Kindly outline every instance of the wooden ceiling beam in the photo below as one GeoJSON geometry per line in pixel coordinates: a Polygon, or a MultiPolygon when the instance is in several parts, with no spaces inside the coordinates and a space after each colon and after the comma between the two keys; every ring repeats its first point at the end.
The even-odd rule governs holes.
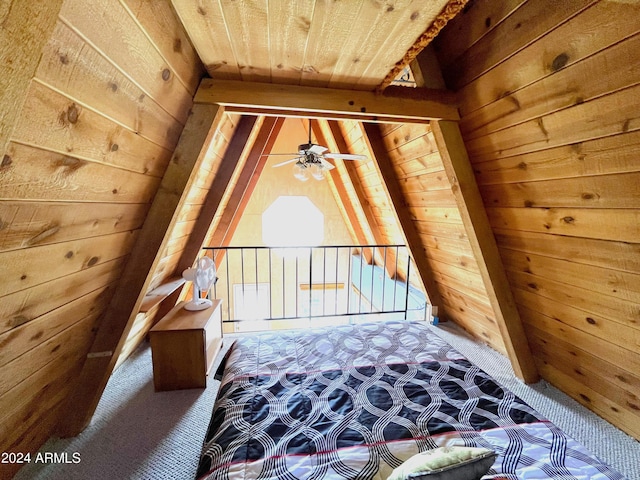
{"type": "MultiPolygon", "coordinates": [[[[253,107],[230,106],[225,109],[230,112],[242,115],[265,116],[308,119],[329,120],[333,120],[338,121],[355,119],[359,121],[364,121],[372,123],[399,124],[404,124],[409,123],[406,119],[393,117],[381,118],[374,115],[368,115],[364,113],[356,117],[352,114],[341,114],[337,112],[319,112],[295,110],[277,109],[268,109],[253,107]]],[[[429,120],[416,120],[411,123],[429,123],[429,120]]]]}
{"type": "Polygon", "coordinates": [[[468,156],[464,142],[457,122],[432,122],[432,129],[464,226],[492,307],[513,369],[516,375],[526,383],[538,382],[539,376],[504,268],[468,156]]]}
{"type": "Polygon", "coordinates": [[[203,161],[212,136],[223,117],[225,108],[213,105],[194,105],[172,158],[168,166],[137,239],[113,297],[101,319],[95,337],[72,392],[66,402],[66,411],[62,421],[58,426],[58,434],[64,437],[74,436],[80,433],[89,423],[116,364],[152,279],[152,274],[156,268],[190,190],[196,179],[198,170],[203,161]]]}
{"type": "MultiPolygon", "coordinates": [[[[236,230],[240,220],[262,173],[272,149],[284,122],[284,118],[265,118],[262,124],[245,163],[227,203],[219,223],[209,242],[212,246],[228,246],[236,230]]],[[[216,266],[219,266],[225,252],[221,249],[215,257],[216,266]]]]}
{"type": "Polygon", "coordinates": [[[362,123],[363,137],[373,155],[375,168],[381,180],[383,189],[394,213],[396,222],[399,226],[409,252],[414,263],[428,299],[432,305],[439,306],[442,302],[437,285],[431,271],[427,254],[422,254],[425,250],[419,233],[405,202],[401,186],[384,142],[379,126],[371,123],[362,123]]]}
{"type": "Polygon", "coordinates": [[[222,105],[229,111],[241,111],[246,114],[263,115],[273,111],[282,116],[289,116],[339,118],[384,122],[423,123],[436,119],[459,120],[458,110],[449,92],[435,90],[413,89],[406,89],[399,95],[395,89],[391,94],[377,94],[373,92],[278,84],[207,79],[203,79],[194,100],[199,103],[210,103],[222,105]]]}

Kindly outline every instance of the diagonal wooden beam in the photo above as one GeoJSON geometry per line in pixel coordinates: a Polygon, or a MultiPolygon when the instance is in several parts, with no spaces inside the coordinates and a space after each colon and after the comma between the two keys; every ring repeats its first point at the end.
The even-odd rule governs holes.
{"type": "Polygon", "coordinates": [[[73,392],[67,400],[66,414],[58,428],[58,433],[65,437],[77,435],[88,425],[115,365],[147,291],[157,265],[191,187],[195,182],[198,169],[202,162],[212,135],[222,120],[224,108],[213,105],[194,105],[171,161],[168,166],[134,246],[113,298],[101,319],[94,340],[75,385],[73,392]]]}
{"type": "MultiPolygon", "coordinates": [[[[334,197],[339,206],[352,237],[358,244],[363,245],[370,243],[356,211],[356,205],[361,209],[359,200],[353,200],[347,191],[344,180],[339,171],[338,167],[339,161],[335,162],[330,162],[337,167],[330,170],[328,176],[334,197]]],[[[312,124],[312,130],[319,144],[329,146],[331,151],[338,151],[335,141],[326,121],[320,120],[312,124]]],[[[369,249],[362,249],[362,252],[368,265],[372,262],[372,256],[369,249]]]]}
{"type": "MultiPolygon", "coordinates": [[[[208,237],[214,218],[219,210],[224,195],[231,179],[239,165],[243,156],[250,145],[259,121],[256,117],[245,117],[240,120],[232,138],[224,154],[219,168],[209,188],[199,215],[178,261],[173,276],[181,277],[182,272],[193,265],[208,237]]],[[[192,293],[193,285],[186,283],[183,287],[164,299],[155,317],[160,319],[169,312],[180,299],[184,299],[188,293],[192,293]]]]}
{"type": "Polygon", "coordinates": [[[399,226],[410,254],[413,260],[431,305],[442,305],[442,301],[435,281],[431,271],[427,254],[422,254],[425,250],[417,228],[405,203],[401,186],[386,148],[378,124],[362,123],[363,137],[373,155],[375,168],[382,181],[382,186],[393,210],[396,222],[399,226]]]}
{"type": "MultiPolygon", "coordinates": [[[[349,196],[341,176],[337,168],[335,168],[326,173],[325,178],[340,212],[343,220],[349,232],[350,237],[355,244],[366,244],[367,242],[363,229],[353,207],[352,201],[349,196]]],[[[336,162],[331,159],[327,159],[328,162],[336,167],[336,162]]],[[[319,139],[317,143],[326,144],[319,139]]]]}
{"type": "Polygon", "coordinates": [[[431,127],[448,177],[476,260],[503,339],[504,344],[516,375],[526,383],[538,382],[539,375],[529,347],[523,327],[500,256],[468,156],[464,142],[457,122],[434,122],[431,127]]]}
{"type": "MultiPolygon", "coordinates": [[[[266,117],[247,157],[246,161],[227,203],[217,228],[210,240],[210,244],[216,246],[228,246],[231,240],[263,170],[268,160],[267,156],[271,151],[284,122],[284,118],[277,118],[266,117]]],[[[224,251],[220,250],[216,255],[215,260],[218,267],[224,255],[224,251]]]]}
{"type": "MultiPolygon", "coordinates": [[[[359,204],[366,219],[374,239],[374,243],[381,245],[389,243],[388,240],[380,228],[365,192],[365,189],[358,173],[355,163],[347,161],[342,163],[355,192],[359,204]]],[[[395,252],[383,249],[379,249],[378,256],[384,264],[387,275],[391,278],[399,278],[404,281],[400,273],[396,268],[396,259],[395,252]]],[[[331,133],[336,145],[337,151],[344,152],[349,152],[348,147],[338,123],[333,120],[328,122],[331,133]]]]}
{"type": "MultiPolygon", "coordinates": [[[[452,190],[478,267],[513,369],[517,376],[527,383],[537,382],[539,376],[513,296],[477,184],[464,142],[457,122],[432,122],[431,126],[446,174],[452,186],[452,190]]],[[[418,85],[438,88],[445,86],[433,48],[430,46],[422,51],[415,61],[413,67],[418,85]]]]}
{"type": "Polygon", "coordinates": [[[196,102],[224,105],[228,111],[239,111],[243,113],[263,115],[271,112],[276,115],[287,116],[338,118],[354,118],[362,121],[401,122],[425,123],[433,119],[460,120],[456,104],[452,103],[450,92],[440,92],[436,90],[403,89],[401,94],[384,95],[366,91],[344,90],[328,88],[208,79],[203,79],[195,97],[196,102]]]}
{"type": "Polygon", "coordinates": [[[257,117],[246,116],[241,118],[228,147],[224,154],[219,168],[213,180],[197,221],[179,260],[175,273],[179,274],[185,269],[191,267],[198,256],[209,234],[213,220],[219,211],[222,200],[245,151],[251,145],[247,145],[258,122],[257,117]]]}

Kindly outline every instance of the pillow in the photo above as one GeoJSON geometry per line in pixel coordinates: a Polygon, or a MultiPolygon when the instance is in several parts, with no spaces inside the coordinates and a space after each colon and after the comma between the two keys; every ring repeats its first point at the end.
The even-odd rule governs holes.
{"type": "Polygon", "coordinates": [[[387,480],[479,480],[492,466],[497,456],[494,451],[484,448],[457,446],[450,446],[433,449],[414,455],[393,471],[387,480]]]}

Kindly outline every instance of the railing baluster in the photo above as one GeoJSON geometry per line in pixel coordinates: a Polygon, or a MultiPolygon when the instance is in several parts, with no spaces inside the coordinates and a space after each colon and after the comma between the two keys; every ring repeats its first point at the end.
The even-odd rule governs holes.
{"type": "Polygon", "coordinates": [[[385,286],[385,282],[387,277],[386,273],[387,265],[387,250],[388,249],[384,248],[383,263],[383,270],[385,274],[383,275],[382,288],[382,300],[381,311],[385,313],[385,307],[384,309],[385,301],[385,292],[386,294],[385,286]]]}
{"type": "Polygon", "coordinates": [[[243,305],[245,302],[245,286],[244,265],[244,249],[242,249],[241,251],[240,249],[241,273],[241,285],[242,289],[243,305]]]}
{"type": "Polygon", "coordinates": [[[399,248],[397,245],[395,248],[395,260],[394,277],[395,275],[394,282],[393,303],[393,311],[397,311],[396,300],[396,296],[398,280],[398,273],[397,275],[398,268],[399,248]]]}
{"type": "Polygon", "coordinates": [[[348,267],[347,278],[346,282],[347,282],[347,313],[349,314],[351,313],[350,294],[352,287],[353,282],[352,281],[352,264],[353,250],[350,246],[347,250],[347,255],[348,259],[347,262],[348,267]]]}
{"type": "Polygon", "coordinates": [[[272,303],[272,294],[273,294],[271,286],[273,282],[272,281],[272,259],[271,255],[272,251],[271,249],[268,249],[268,267],[269,289],[269,318],[270,320],[273,316],[272,303]]]}
{"type": "Polygon", "coordinates": [[[310,321],[312,314],[312,309],[313,301],[312,303],[313,295],[312,297],[313,291],[313,279],[312,275],[313,267],[313,249],[311,246],[309,249],[309,308],[308,315],[310,321]]]}
{"type": "Polygon", "coordinates": [[[227,248],[226,250],[225,248],[226,270],[227,295],[227,308],[228,320],[232,319],[230,311],[230,307],[231,301],[230,303],[231,295],[230,291],[229,258],[230,253],[227,248]]]}
{"type": "Polygon", "coordinates": [[[285,257],[283,254],[282,259],[282,276],[283,280],[282,285],[282,296],[283,300],[282,307],[282,317],[286,319],[286,293],[285,295],[286,287],[285,289],[286,284],[285,279],[286,275],[285,262],[285,257]]]}
{"type": "Polygon", "coordinates": [[[368,313],[373,313],[374,305],[374,287],[375,263],[375,254],[376,250],[377,249],[373,248],[371,249],[372,253],[372,258],[371,279],[370,302],[370,312],[368,313]]]}
{"type": "Polygon", "coordinates": [[[295,262],[296,279],[295,286],[296,284],[295,297],[295,316],[293,317],[299,317],[298,296],[299,298],[299,269],[298,271],[299,261],[298,256],[296,253],[295,262]]]}
{"type": "Polygon", "coordinates": [[[334,299],[334,315],[337,315],[338,307],[339,291],[338,286],[339,282],[339,278],[338,274],[339,270],[339,248],[334,246],[335,250],[335,256],[336,260],[335,269],[335,281],[336,287],[334,299]]]}
{"type": "Polygon", "coordinates": [[[323,259],[323,280],[322,311],[322,315],[325,316],[326,293],[326,247],[322,247],[323,259]]]}
{"type": "Polygon", "coordinates": [[[363,268],[365,260],[365,258],[363,255],[363,251],[361,248],[360,253],[360,267],[359,288],[359,295],[358,314],[362,313],[361,305],[362,305],[363,286],[362,282],[363,268]]]}
{"type": "MultiPolygon", "coordinates": [[[[399,305],[398,291],[400,279],[387,277],[388,256],[395,252],[395,272],[398,271],[400,248],[406,253],[406,245],[337,245],[333,246],[274,248],[263,246],[239,247],[204,247],[205,253],[214,259],[223,253],[225,259],[218,273],[219,277],[225,275],[224,283],[213,286],[209,293],[216,298],[221,294],[222,285],[226,284],[226,323],[241,322],[250,318],[233,318],[231,311],[233,274],[239,278],[242,296],[246,296],[250,287],[251,268],[250,263],[251,255],[247,250],[253,250],[255,307],[247,310],[261,313],[258,318],[269,315],[265,320],[280,320],[289,318],[300,318],[302,311],[300,281],[308,276],[309,286],[308,310],[306,318],[348,316],[352,322],[356,315],[387,314],[404,313],[404,318],[408,319],[410,288],[413,267],[411,256],[407,254],[406,290],[404,297],[404,306],[399,305]],[[322,281],[322,287],[314,280],[313,271],[320,267],[314,264],[321,251],[313,252],[318,249],[322,251],[322,281]],[[294,298],[289,298],[287,281],[288,269],[293,267],[295,271],[294,298]],[[272,254],[274,250],[282,253],[282,273],[275,272],[272,254]],[[342,298],[340,290],[340,272],[346,272],[346,295],[342,298]],[[358,248],[360,271],[353,270],[352,250],[358,248]],[[351,292],[354,283],[358,283],[358,304],[352,303],[351,292]],[[266,275],[269,288],[267,299],[259,287],[266,275]],[[366,265],[363,253],[367,248],[372,250],[371,265],[366,265]],[[330,309],[327,304],[327,294],[331,290],[334,295],[334,308],[330,309]],[[277,288],[272,288],[281,281],[281,306],[277,304],[278,295],[274,296],[277,288]],[[387,285],[389,281],[393,281],[393,294],[387,299],[387,285]],[[378,255],[382,260],[382,266],[376,266],[376,249],[384,249],[378,255]],[[308,249],[308,271],[301,271],[306,267],[303,252],[308,249]],[[267,273],[262,275],[260,266],[264,263],[268,264],[267,273]],[[295,307],[293,314],[287,310],[287,300],[293,304],[288,307],[295,307]],[[370,301],[370,308],[363,311],[363,301],[370,301]],[[371,268],[371,278],[366,278],[365,268],[371,268]],[[331,266],[331,254],[335,255],[335,267],[331,266]],[[316,300],[322,302],[322,308],[315,308],[316,300]],[[376,282],[376,276],[382,274],[380,285],[376,282]],[[314,288],[318,290],[318,298],[314,298],[314,288]],[[237,251],[240,257],[233,257],[233,250],[237,251]],[[266,250],[266,259],[259,251],[266,250]],[[295,260],[289,256],[291,252],[295,253],[295,260]],[[369,290],[363,286],[363,282],[368,283],[369,290]],[[330,275],[330,268],[334,268],[334,274],[330,275]],[[239,268],[235,266],[238,259],[240,264],[239,268]],[[346,259],[346,269],[342,267],[346,259]],[[392,299],[393,305],[389,307],[392,299]],[[249,255],[246,259],[245,252],[249,255]]],[[[245,298],[246,304],[250,307],[254,306],[245,298]]]]}
{"type": "Polygon", "coordinates": [[[409,285],[410,275],[411,261],[411,257],[412,256],[408,255],[407,265],[406,286],[405,304],[404,313],[404,319],[407,320],[408,303],[409,295],[409,285]]]}
{"type": "Polygon", "coordinates": [[[258,274],[258,263],[257,252],[257,248],[254,248],[254,252],[255,274],[255,289],[257,305],[258,312],[261,306],[260,299],[260,295],[258,287],[259,283],[258,274]]]}
{"type": "MultiPolygon", "coordinates": [[[[213,285],[213,298],[217,298],[217,280],[213,285]]],[[[215,257],[212,250],[212,252],[206,252],[207,254],[211,253],[211,257],[215,265],[215,257]]]]}

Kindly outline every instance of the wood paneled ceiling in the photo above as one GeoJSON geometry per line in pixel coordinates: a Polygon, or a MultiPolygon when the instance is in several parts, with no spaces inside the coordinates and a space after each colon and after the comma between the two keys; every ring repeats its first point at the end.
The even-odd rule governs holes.
{"type": "Polygon", "coordinates": [[[171,0],[174,8],[210,76],[215,79],[238,80],[362,90],[374,90],[434,21],[447,4],[447,0],[171,0]]]}

